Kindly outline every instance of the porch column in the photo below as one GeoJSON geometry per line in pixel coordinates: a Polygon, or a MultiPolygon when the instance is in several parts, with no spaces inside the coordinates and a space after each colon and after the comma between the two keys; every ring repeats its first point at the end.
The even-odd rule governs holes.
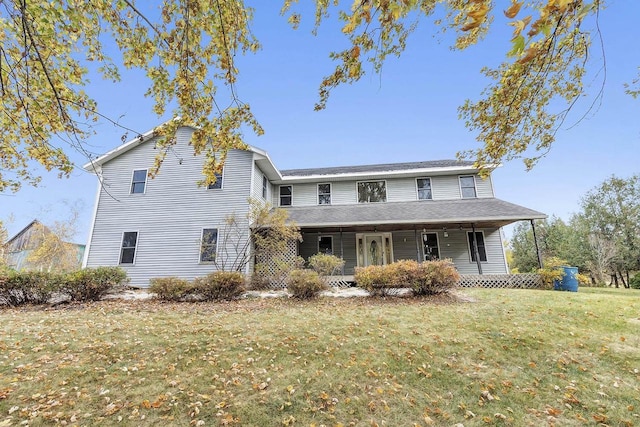
{"type": "Polygon", "coordinates": [[[419,263],[420,262],[422,261],[420,255],[420,242],[418,238],[418,233],[416,228],[414,226],[414,233],[416,245],[416,259],[419,263]]]}
{"type": "Polygon", "coordinates": [[[481,261],[479,256],[478,245],[477,246],[476,232],[475,225],[476,224],[472,223],[472,237],[473,247],[472,249],[475,257],[478,270],[478,274],[482,275],[483,274],[482,270],[481,261]]]}
{"type": "Polygon", "coordinates": [[[534,242],[536,251],[539,268],[543,268],[543,263],[540,250],[539,247],[536,234],[535,220],[531,219],[530,221],[532,229],[534,242]]]}
{"type": "MultiPolygon", "coordinates": [[[[344,256],[343,239],[343,231],[341,226],[340,228],[340,256],[342,260],[344,260],[344,256]]],[[[341,272],[344,277],[344,262],[341,269],[341,272]]]]}

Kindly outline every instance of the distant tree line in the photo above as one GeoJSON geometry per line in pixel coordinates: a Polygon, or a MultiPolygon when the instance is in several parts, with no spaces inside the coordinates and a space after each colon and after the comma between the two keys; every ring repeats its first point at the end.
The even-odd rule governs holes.
{"type": "MultiPolygon", "coordinates": [[[[587,193],[581,200],[580,211],[572,215],[568,222],[555,217],[545,220],[536,221],[536,236],[543,260],[555,257],[566,260],[568,264],[578,267],[582,273],[590,275],[593,285],[610,284],[617,286],[630,287],[634,272],[640,272],[640,174],[626,179],[613,176],[587,193]]],[[[510,243],[512,252],[511,261],[512,271],[527,272],[536,270],[538,266],[536,250],[531,225],[527,223],[521,223],[516,226],[510,243]]]]}

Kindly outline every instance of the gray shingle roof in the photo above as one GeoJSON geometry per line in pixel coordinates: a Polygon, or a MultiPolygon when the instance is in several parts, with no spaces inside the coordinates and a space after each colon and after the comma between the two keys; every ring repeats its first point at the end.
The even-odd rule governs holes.
{"type": "Polygon", "coordinates": [[[365,173],[370,172],[374,173],[392,171],[397,171],[417,169],[442,168],[451,167],[472,166],[474,162],[470,161],[462,161],[447,159],[448,160],[426,161],[417,162],[395,163],[380,164],[368,165],[346,166],[319,168],[297,169],[281,170],[282,177],[293,176],[300,177],[314,175],[330,175],[356,173],[365,173]]]}
{"type": "Polygon", "coordinates": [[[496,226],[502,226],[519,220],[540,219],[547,217],[543,213],[495,198],[478,198],[474,199],[442,200],[377,203],[340,205],[327,205],[286,208],[290,218],[302,227],[341,227],[365,225],[404,224],[425,224],[490,223],[496,226]]]}

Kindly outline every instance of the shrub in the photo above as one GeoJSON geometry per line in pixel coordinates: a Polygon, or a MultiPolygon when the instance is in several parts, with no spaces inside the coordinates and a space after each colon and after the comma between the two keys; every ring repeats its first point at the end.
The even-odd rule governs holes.
{"type": "Polygon", "coordinates": [[[360,267],[355,269],[354,280],[358,286],[368,291],[372,295],[384,296],[388,294],[391,289],[401,287],[394,283],[394,272],[387,266],[370,265],[366,267],[360,267]]]}
{"type": "Polygon", "coordinates": [[[426,261],[421,263],[416,263],[416,269],[411,271],[408,277],[408,283],[412,290],[414,295],[433,295],[446,292],[456,287],[460,277],[452,261],[447,259],[443,260],[426,261]]]}
{"type": "Polygon", "coordinates": [[[62,277],[54,273],[29,271],[31,272],[11,272],[7,271],[0,273],[0,304],[4,305],[17,306],[27,304],[46,304],[51,298],[52,294],[60,289],[62,281],[62,277]]]}
{"type": "Polygon", "coordinates": [[[193,286],[189,281],[175,277],[166,277],[162,278],[152,278],[150,281],[150,285],[149,292],[155,294],[157,298],[163,301],[181,301],[190,296],[193,291],[193,286]]]}
{"type": "Polygon", "coordinates": [[[322,278],[326,280],[326,277],[334,275],[341,271],[345,263],[343,259],[334,255],[321,253],[312,256],[308,259],[308,263],[312,270],[316,272],[322,278]]]}
{"type": "Polygon", "coordinates": [[[552,257],[545,260],[544,267],[537,271],[541,278],[545,289],[554,289],[554,282],[557,281],[562,280],[564,273],[563,269],[560,267],[568,265],[567,261],[556,257],[552,257]]]}
{"type": "Polygon", "coordinates": [[[630,288],[635,289],[640,289],[640,272],[639,272],[634,275],[634,277],[630,280],[629,285],[630,283],[630,288]]]}
{"type": "Polygon", "coordinates": [[[576,278],[580,286],[590,286],[592,285],[591,278],[588,276],[584,274],[578,273],[576,276],[576,278]]]}
{"type": "Polygon", "coordinates": [[[72,301],[78,301],[82,302],[89,301],[98,301],[109,293],[119,290],[129,281],[125,271],[118,267],[99,267],[97,268],[88,268],[69,273],[66,277],[66,283],[62,285],[61,291],[69,296],[72,301]]]}
{"type": "Polygon", "coordinates": [[[294,298],[303,299],[309,299],[317,297],[322,290],[326,289],[326,286],[316,271],[301,269],[297,269],[292,271],[291,271],[287,279],[287,288],[294,298]]]}
{"type": "Polygon", "coordinates": [[[193,294],[205,301],[212,301],[231,300],[240,296],[245,290],[245,279],[242,273],[238,272],[217,271],[209,274],[207,276],[196,278],[193,283],[193,294]]]}

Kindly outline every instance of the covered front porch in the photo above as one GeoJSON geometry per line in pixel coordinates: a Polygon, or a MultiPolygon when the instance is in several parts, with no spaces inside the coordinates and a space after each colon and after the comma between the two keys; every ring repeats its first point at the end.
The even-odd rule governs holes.
{"type": "Polygon", "coordinates": [[[301,228],[302,239],[297,248],[298,254],[305,259],[319,252],[335,254],[345,260],[343,275],[345,281],[352,280],[355,268],[370,265],[381,265],[404,259],[424,260],[449,258],[453,261],[460,274],[508,274],[508,269],[500,228],[515,221],[545,218],[544,214],[494,198],[474,199],[380,203],[287,208],[290,217],[301,228]]]}

